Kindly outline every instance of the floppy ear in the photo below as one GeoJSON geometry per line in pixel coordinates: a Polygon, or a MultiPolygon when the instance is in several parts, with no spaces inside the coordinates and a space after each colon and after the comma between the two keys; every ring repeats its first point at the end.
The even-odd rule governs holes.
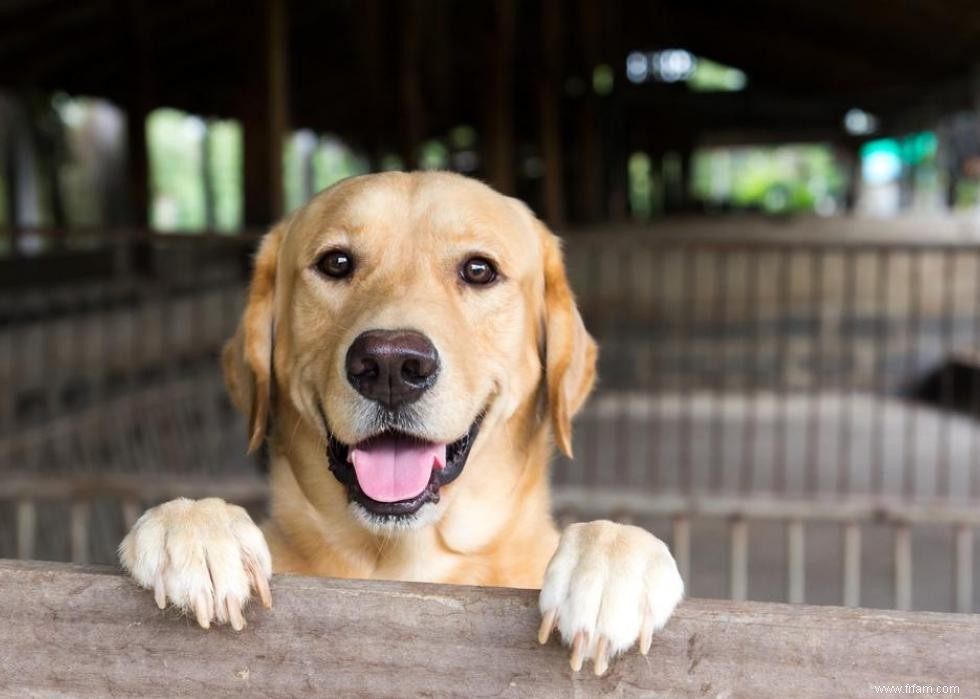
{"type": "Polygon", "coordinates": [[[255,451],[263,442],[268,427],[271,398],[273,333],[277,259],[282,236],[286,226],[284,222],[277,225],[263,238],[256,256],[246,306],[235,335],[223,346],[222,359],[226,386],[236,407],[249,417],[249,453],[255,451]]]}
{"type": "Polygon", "coordinates": [[[545,318],[544,362],[546,375],[549,410],[556,443],[565,455],[572,457],[571,421],[586,399],[593,385],[596,374],[597,345],[586,330],[568,283],[559,239],[538,222],[544,246],[545,318]]]}

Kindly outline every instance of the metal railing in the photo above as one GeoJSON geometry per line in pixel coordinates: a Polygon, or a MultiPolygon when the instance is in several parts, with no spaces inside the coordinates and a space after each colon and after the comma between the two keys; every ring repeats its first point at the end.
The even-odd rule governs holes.
{"type": "MultiPolygon", "coordinates": [[[[710,235],[677,236],[626,231],[569,235],[567,243],[568,270],[588,326],[600,343],[600,385],[575,425],[575,461],[559,459],[554,468],[555,498],[562,516],[606,516],[637,522],[671,541],[694,594],[968,611],[980,607],[974,582],[980,572],[974,551],[980,476],[980,244],[961,242],[910,243],[904,240],[764,237],[733,243],[717,226],[710,235]]],[[[0,304],[0,467],[0,523],[0,555],[23,553],[56,558],[106,560],[132,514],[159,496],[153,479],[174,472],[174,494],[193,495],[201,478],[239,495],[235,483],[256,470],[244,456],[243,427],[224,396],[216,354],[239,318],[246,268],[195,262],[197,271],[178,280],[129,274],[64,286],[14,290],[0,304]],[[131,483],[125,497],[105,480],[138,474],[144,490],[131,483]],[[45,482],[61,494],[43,496],[45,482]]]]}

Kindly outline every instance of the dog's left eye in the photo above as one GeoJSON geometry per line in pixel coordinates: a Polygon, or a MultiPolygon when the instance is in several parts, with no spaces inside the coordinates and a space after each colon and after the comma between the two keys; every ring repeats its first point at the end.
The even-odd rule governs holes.
{"type": "Polygon", "coordinates": [[[341,279],[347,277],[352,273],[354,266],[352,256],[348,252],[341,250],[333,250],[322,255],[316,262],[316,268],[323,274],[332,278],[341,279]]]}
{"type": "Polygon", "coordinates": [[[472,285],[488,285],[497,279],[497,271],[493,264],[487,259],[480,257],[474,257],[465,261],[460,270],[460,275],[465,282],[472,285]]]}

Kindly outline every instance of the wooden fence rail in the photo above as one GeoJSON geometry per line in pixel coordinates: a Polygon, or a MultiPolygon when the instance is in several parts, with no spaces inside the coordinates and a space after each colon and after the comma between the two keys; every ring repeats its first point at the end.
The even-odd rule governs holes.
{"type": "Polygon", "coordinates": [[[173,613],[157,611],[150,596],[112,569],[17,561],[0,561],[0,694],[4,696],[334,696],[617,696],[812,697],[875,696],[875,685],[956,688],[954,694],[976,696],[980,689],[980,616],[889,612],[826,607],[692,600],[684,602],[645,658],[633,652],[621,658],[604,678],[569,671],[566,652],[554,641],[542,648],[535,641],[538,622],[536,591],[278,576],[273,581],[274,609],[249,611],[249,625],[241,634],[222,627],[205,632],[173,613]]]}

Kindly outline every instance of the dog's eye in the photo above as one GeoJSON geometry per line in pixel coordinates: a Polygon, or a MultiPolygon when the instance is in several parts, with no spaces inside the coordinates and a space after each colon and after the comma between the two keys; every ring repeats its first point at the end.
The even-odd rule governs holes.
{"type": "Polygon", "coordinates": [[[465,282],[472,285],[488,285],[497,279],[497,271],[490,261],[481,257],[473,257],[464,262],[460,271],[460,275],[465,282]]]}
{"type": "Polygon", "coordinates": [[[342,250],[333,250],[324,254],[317,260],[316,265],[317,269],[323,274],[332,278],[341,279],[350,275],[354,269],[353,259],[350,253],[342,250]]]}

